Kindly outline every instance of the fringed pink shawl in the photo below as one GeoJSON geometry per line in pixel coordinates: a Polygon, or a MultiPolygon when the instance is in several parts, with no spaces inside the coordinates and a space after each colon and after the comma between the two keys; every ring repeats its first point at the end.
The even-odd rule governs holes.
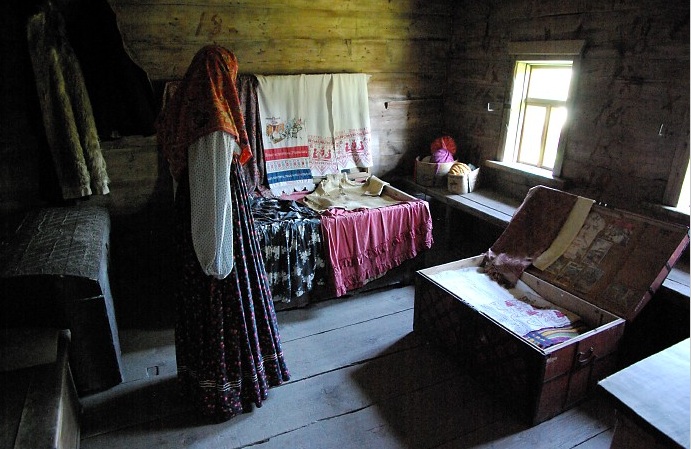
{"type": "Polygon", "coordinates": [[[341,209],[330,209],[322,214],[321,221],[323,237],[328,254],[336,296],[341,296],[350,290],[361,287],[369,281],[378,277],[405,261],[414,257],[423,250],[431,247],[433,242],[431,217],[427,203],[423,201],[412,201],[381,208],[352,211],[345,211],[341,209]]]}

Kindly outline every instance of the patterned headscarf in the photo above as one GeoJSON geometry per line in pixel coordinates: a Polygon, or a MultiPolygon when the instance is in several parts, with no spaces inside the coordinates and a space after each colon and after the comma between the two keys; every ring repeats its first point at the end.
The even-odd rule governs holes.
{"type": "Polygon", "coordinates": [[[188,165],[188,147],[200,137],[216,131],[224,131],[234,136],[241,150],[239,161],[244,165],[252,156],[241,110],[236,84],[238,65],[235,55],[227,49],[217,45],[209,45],[200,49],[194,57],[184,77],[169,102],[161,112],[156,122],[158,143],[164,156],[169,163],[174,180],[178,180],[188,165]]]}

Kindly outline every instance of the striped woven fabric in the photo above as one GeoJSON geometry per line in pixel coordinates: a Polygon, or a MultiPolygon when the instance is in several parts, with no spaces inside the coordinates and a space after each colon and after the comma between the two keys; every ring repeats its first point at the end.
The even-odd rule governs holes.
{"type": "Polygon", "coordinates": [[[548,328],[532,331],[525,335],[524,338],[543,349],[561,343],[584,333],[590,329],[580,320],[566,326],[553,328],[548,328]]]}

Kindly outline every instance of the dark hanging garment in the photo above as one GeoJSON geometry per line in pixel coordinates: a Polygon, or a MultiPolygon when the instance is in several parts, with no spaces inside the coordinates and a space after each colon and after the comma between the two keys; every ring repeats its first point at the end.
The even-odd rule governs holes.
{"type": "Polygon", "coordinates": [[[59,183],[59,187],[64,200],[78,199],[94,194],[108,194],[110,183],[101,149],[91,103],[85,84],[80,64],[70,43],[66,37],[64,19],[58,8],[50,0],[42,3],[39,11],[27,20],[27,38],[45,132],[59,183]]]}
{"type": "Polygon", "coordinates": [[[248,190],[251,195],[258,188],[262,189],[264,178],[264,169],[265,163],[262,137],[257,94],[257,87],[258,81],[254,75],[238,75],[237,82],[237,86],[240,103],[245,122],[249,145],[252,150],[253,157],[245,164],[242,167],[248,190]]]}
{"type": "Polygon", "coordinates": [[[151,135],[155,133],[154,123],[158,110],[154,97],[153,88],[146,72],[132,60],[125,47],[117,22],[116,15],[107,0],[73,0],[63,5],[67,35],[81,64],[87,89],[92,103],[94,116],[100,140],[108,140],[122,136],[137,135],[151,135]]]}

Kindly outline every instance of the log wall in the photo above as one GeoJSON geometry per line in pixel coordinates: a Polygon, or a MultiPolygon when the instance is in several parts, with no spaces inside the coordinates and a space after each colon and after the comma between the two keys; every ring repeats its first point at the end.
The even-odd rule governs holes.
{"type": "MultiPolygon", "coordinates": [[[[181,78],[195,53],[201,46],[212,43],[222,44],[236,53],[242,73],[271,74],[365,72],[370,75],[369,90],[375,173],[383,178],[394,173],[411,172],[414,160],[442,130],[442,109],[446,76],[446,63],[451,40],[452,3],[446,0],[373,0],[332,1],[328,0],[289,0],[285,1],[253,0],[191,2],[180,0],[93,0],[107,2],[115,13],[123,42],[129,55],[147,74],[155,90],[168,80],[181,78]]],[[[18,117],[35,125],[18,127],[16,133],[3,132],[3,178],[0,182],[0,203],[7,208],[30,199],[40,201],[38,162],[50,171],[49,152],[36,150],[40,145],[34,137],[41,132],[40,119],[26,109],[26,98],[34,103],[31,67],[26,55],[24,24],[30,7],[18,6],[21,0],[8,0],[16,8],[6,15],[13,28],[12,40],[3,45],[3,56],[11,57],[12,66],[6,66],[12,81],[6,89],[20,92],[19,109],[10,111],[14,123],[18,117]],[[18,136],[31,136],[31,141],[25,142],[18,136]]],[[[133,164],[148,164],[155,155],[144,153],[156,150],[147,137],[137,143],[131,138],[118,142],[104,142],[104,151],[114,189],[108,202],[115,213],[129,213],[147,206],[152,198],[146,198],[152,187],[165,181],[144,176],[141,168],[133,171],[133,164]]],[[[72,8],[87,0],[64,0],[72,8]]]]}
{"type": "MultiPolygon", "coordinates": [[[[430,140],[445,131],[457,138],[461,158],[478,164],[487,159],[495,159],[501,142],[503,106],[509,99],[513,62],[506,48],[511,41],[585,40],[585,49],[581,63],[562,173],[569,189],[621,207],[636,208],[643,202],[662,203],[673,201],[688,158],[689,116],[689,5],[679,0],[666,2],[634,0],[582,1],[493,0],[483,1],[371,1],[289,0],[285,2],[242,0],[234,1],[105,0],[113,10],[128,54],[147,74],[154,85],[181,77],[197,48],[213,42],[229,47],[238,55],[241,72],[269,74],[359,72],[371,74],[369,88],[376,175],[410,174],[415,156],[426,153],[430,140]],[[487,103],[492,103],[495,111],[487,112],[487,103]]],[[[11,0],[2,6],[18,8],[3,15],[3,99],[3,124],[0,136],[0,204],[3,209],[37,203],[40,189],[53,184],[48,151],[43,140],[28,55],[23,52],[25,9],[19,0],[11,0]]],[[[156,160],[155,144],[146,139],[138,144],[126,139],[104,144],[113,190],[112,204],[116,212],[140,210],[161,197],[149,194],[166,182],[156,177],[161,170],[148,169],[150,177],[139,169],[156,160]]],[[[520,198],[530,184],[515,176],[498,176],[507,189],[520,198]]]]}
{"type": "MultiPolygon", "coordinates": [[[[451,41],[452,3],[446,0],[287,0],[280,2],[269,0],[203,0],[62,0],[75,15],[74,7],[86,7],[87,2],[106,2],[115,14],[122,40],[131,59],[145,71],[156,93],[165,81],[181,78],[197,49],[213,42],[230,48],[238,57],[241,73],[270,74],[330,73],[348,72],[370,74],[368,86],[375,174],[384,178],[394,173],[412,173],[413,161],[441,131],[443,98],[446,81],[446,63],[451,41]]],[[[113,220],[111,276],[115,298],[127,298],[116,304],[126,317],[141,316],[148,326],[166,317],[152,316],[150,310],[169,310],[171,294],[174,255],[172,234],[172,182],[157,150],[155,136],[125,136],[119,139],[105,139],[101,142],[111,181],[109,196],[93,196],[87,201],[108,206],[113,220]]],[[[9,0],[8,14],[1,16],[9,22],[12,40],[2,40],[3,60],[10,64],[1,66],[8,82],[2,85],[6,92],[15,92],[11,105],[2,105],[8,125],[1,130],[2,158],[0,165],[0,205],[5,209],[36,207],[52,200],[43,191],[57,188],[55,180],[41,175],[41,170],[50,173],[50,155],[40,137],[42,129],[31,68],[26,49],[25,23],[32,9],[19,0],[9,0]],[[22,125],[13,130],[8,124],[22,125]]],[[[88,24],[94,40],[101,39],[98,24],[88,24]]],[[[82,20],[97,20],[90,15],[82,20]]]]}
{"type": "Polygon", "coordinates": [[[441,131],[441,110],[451,32],[451,4],[446,0],[414,1],[357,0],[338,2],[327,0],[289,0],[285,2],[246,0],[232,2],[213,0],[195,4],[183,1],[143,0],[109,0],[116,14],[123,38],[131,56],[147,73],[153,82],[181,78],[197,50],[203,45],[216,43],[231,49],[238,58],[241,73],[268,74],[331,73],[366,73],[370,75],[369,91],[375,174],[382,176],[413,167],[410,152],[425,146],[441,131]]]}
{"type": "MultiPolygon", "coordinates": [[[[414,157],[427,153],[431,139],[445,132],[457,138],[460,159],[478,164],[485,159],[495,159],[501,140],[503,105],[508,101],[513,63],[506,49],[510,41],[586,40],[562,174],[569,190],[629,209],[637,209],[641,203],[669,201],[688,160],[689,116],[689,2],[648,0],[460,0],[283,0],[204,0],[102,0],[112,7],[129,56],[145,71],[154,86],[182,76],[196,50],[209,42],[224,45],[236,52],[242,73],[280,74],[350,72],[370,73],[369,91],[373,144],[376,154],[374,173],[382,177],[412,173],[414,157]],[[494,112],[487,111],[487,102],[494,104],[494,112]]],[[[116,297],[137,298],[119,305],[150,310],[154,301],[168,302],[172,259],[171,218],[172,184],[156,147],[155,136],[130,136],[102,143],[111,181],[111,194],[88,201],[108,205],[113,217],[113,278],[116,297]]],[[[0,134],[0,209],[4,233],[9,229],[6,211],[34,207],[55,200],[56,183],[44,137],[23,28],[32,3],[39,1],[8,0],[1,5],[2,107],[0,134]]],[[[530,183],[514,174],[494,180],[522,198],[530,183]]],[[[66,0],[62,3],[99,0],[66,0]]]]}
{"type": "MultiPolygon", "coordinates": [[[[689,4],[685,1],[610,0],[606,1],[556,0],[511,0],[462,1],[454,11],[453,38],[448,71],[449,78],[444,110],[445,126],[457,136],[465,149],[465,155],[473,162],[496,158],[500,146],[504,105],[510,101],[513,61],[507,50],[508,42],[567,40],[585,40],[585,46],[576,80],[574,104],[570,114],[571,126],[565,138],[567,143],[561,176],[567,181],[566,188],[620,207],[637,210],[646,202],[661,203],[674,201],[688,161],[689,117],[689,4]],[[488,101],[496,106],[492,113],[487,110],[488,101]]],[[[502,182],[522,196],[527,187],[509,176],[502,176],[502,182]]]]}

